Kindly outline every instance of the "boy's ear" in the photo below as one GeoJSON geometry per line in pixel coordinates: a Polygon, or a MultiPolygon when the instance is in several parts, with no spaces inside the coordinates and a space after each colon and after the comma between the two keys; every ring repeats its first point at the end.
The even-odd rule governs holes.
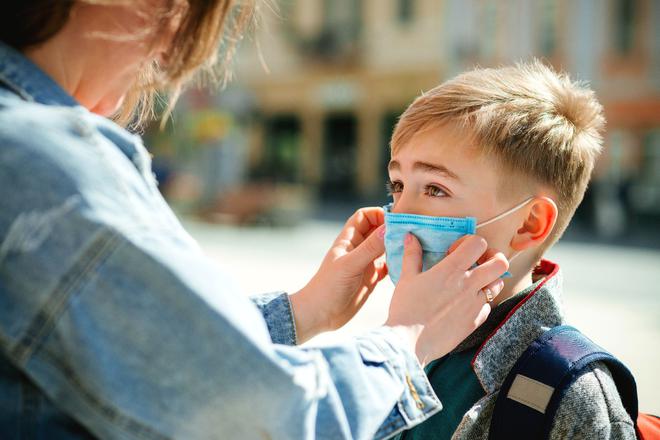
{"type": "Polygon", "coordinates": [[[524,218],[522,226],[518,229],[516,234],[513,238],[510,245],[514,249],[520,251],[531,248],[540,246],[546,239],[552,231],[557,219],[558,211],[557,206],[553,200],[547,197],[535,197],[529,204],[526,218],[524,218]]]}

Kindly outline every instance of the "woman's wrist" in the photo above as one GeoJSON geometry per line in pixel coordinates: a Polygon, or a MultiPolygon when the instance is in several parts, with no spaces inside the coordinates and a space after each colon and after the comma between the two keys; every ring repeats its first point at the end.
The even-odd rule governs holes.
{"type": "Polygon", "coordinates": [[[289,295],[289,298],[293,312],[293,316],[298,340],[298,344],[302,344],[313,337],[323,332],[328,330],[326,320],[321,317],[319,305],[309,300],[309,295],[306,294],[306,287],[294,293],[289,295]]]}
{"type": "Polygon", "coordinates": [[[393,333],[397,335],[407,348],[416,356],[423,367],[428,363],[427,355],[421,348],[419,342],[423,327],[421,324],[413,324],[407,325],[399,324],[395,324],[388,321],[383,325],[390,329],[393,333]]]}

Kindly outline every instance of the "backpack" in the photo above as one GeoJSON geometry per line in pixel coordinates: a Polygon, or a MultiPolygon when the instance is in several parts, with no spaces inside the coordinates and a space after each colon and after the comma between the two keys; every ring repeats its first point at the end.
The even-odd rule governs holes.
{"type": "Polygon", "coordinates": [[[643,440],[660,440],[660,419],[656,416],[638,413],[637,390],[635,380],[627,367],[611,354],[600,347],[576,329],[569,326],[558,326],[547,331],[532,343],[518,360],[504,381],[496,401],[490,427],[489,439],[496,440],[519,438],[540,440],[549,438],[554,418],[562,398],[570,386],[585,370],[593,362],[599,361],[604,363],[612,375],[624,407],[635,424],[637,438],[643,440]]]}

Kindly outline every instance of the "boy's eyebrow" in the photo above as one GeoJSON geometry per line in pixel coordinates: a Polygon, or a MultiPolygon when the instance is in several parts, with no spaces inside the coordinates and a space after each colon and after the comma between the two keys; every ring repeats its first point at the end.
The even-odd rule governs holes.
{"type": "MultiPolygon", "coordinates": [[[[461,179],[453,172],[443,165],[439,164],[433,164],[426,162],[422,162],[418,161],[413,164],[413,170],[416,170],[438,174],[451,178],[461,183],[461,179]]],[[[388,165],[388,170],[400,170],[401,167],[398,161],[392,160],[388,165]]]]}

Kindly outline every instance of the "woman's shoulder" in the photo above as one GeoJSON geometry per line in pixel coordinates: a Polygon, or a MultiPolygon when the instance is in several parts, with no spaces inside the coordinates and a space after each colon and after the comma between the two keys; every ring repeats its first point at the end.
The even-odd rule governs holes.
{"type": "Polygon", "coordinates": [[[51,106],[25,101],[6,104],[0,95],[0,198],[4,198],[7,205],[13,199],[17,213],[27,204],[31,206],[51,206],[74,195],[98,207],[104,200],[113,200],[114,205],[121,205],[131,199],[130,194],[147,194],[145,180],[137,170],[136,159],[128,154],[139,146],[130,133],[122,134],[123,130],[110,121],[90,113],[82,107],[51,106]]]}
{"type": "Polygon", "coordinates": [[[142,152],[143,147],[139,138],[118,126],[111,121],[91,113],[81,106],[44,105],[39,103],[21,100],[0,91],[0,166],[4,168],[20,169],[26,171],[31,170],[35,178],[55,173],[60,178],[69,177],[73,179],[93,173],[100,174],[106,173],[115,174],[130,165],[134,155],[142,152]]]}
{"type": "Polygon", "coordinates": [[[48,106],[31,102],[13,103],[9,106],[5,106],[0,97],[0,168],[1,180],[9,179],[6,183],[15,191],[28,191],[32,188],[39,188],[45,192],[65,191],[70,192],[87,172],[94,157],[90,151],[90,142],[86,141],[82,126],[76,117],[77,109],[68,107],[48,106]]]}
{"type": "Polygon", "coordinates": [[[0,138],[5,148],[29,148],[33,151],[48,146],[48,150],[52,150],[52,145],[59,145],[63,146],[70,145],[71,141],[80,141],[86,134],[82,122],[86,110],[81,107],[46,105],[34,102],[25,101],[0,91],[0,138]]]}
{"type": "Polygon", "coordinates": [[[3,225],[8,225],[18,216],[27,211],[44,211],[76,199],[75,211],[118,228],[133,229],[142,224],[171,226],[176,223],[168,207],[160,195],[151,170],[150,158],[139,137],[123,129],[108,119],[91,113],[82,107],[50,106],[27,101],[5,104],[0,92],[0,239],[3,225]]]}

